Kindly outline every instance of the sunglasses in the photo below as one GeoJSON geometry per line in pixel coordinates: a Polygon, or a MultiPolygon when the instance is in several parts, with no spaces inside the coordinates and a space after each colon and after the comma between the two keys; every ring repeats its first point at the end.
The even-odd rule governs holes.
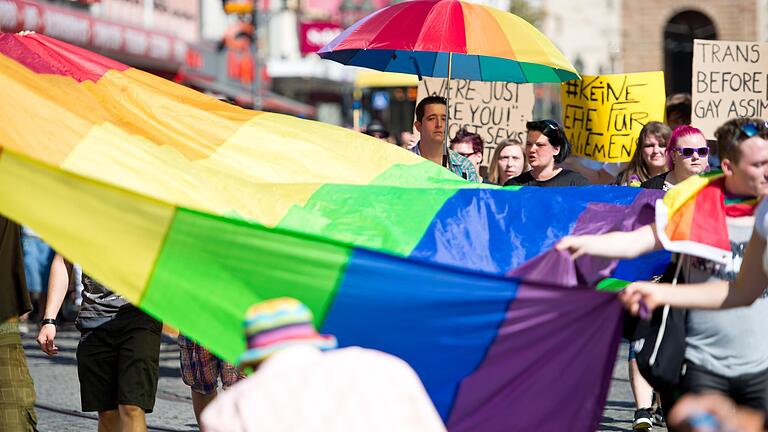
{"type": "MultiPolygon", "coordinates": [[[[760,128],[756,124],[752,123],[746,123],[740,127],[741,132],[743,132],[746,136],[751,138],[756,135],[760,132],[760,128]]],[[[761,126],[763,129],[768,128],[768,122],[763,122],[761,126]]]]}
{"type": "Polygon", "coordinates": [[[464,153],[462,152],[455,152],[458,153],[460,155],[465,157],[468,158],[473,155],[477,153],[475,152],[464,153]]]}
{"type": "Polygon", "coordinates": [[[556,131],[560,130],[559,129],[558,125],[556,122],[549,120],[543,120],[542,123],[548,127],[556,131]]]}
{"type": "Polygon", "coordinates": [[[526,123],[526,128],[529,130],[539,130],[540,127],[545,130],[549,128],[555,131],[560,131],[559,125],[555,121],[547,119],[547,120],[530,121],[526,123]]]}
{"type": "Polygon", "coordinates": [[[699,157],[704,157],[708,156],[710,149],[707,147],[702,147],[698,148],[676,148],[675,151],[680,154],[684,158],[691,158],[695,152],[699,157]]]}

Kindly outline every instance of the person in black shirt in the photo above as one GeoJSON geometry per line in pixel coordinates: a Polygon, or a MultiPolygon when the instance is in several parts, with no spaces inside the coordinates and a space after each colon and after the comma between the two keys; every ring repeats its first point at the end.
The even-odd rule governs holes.
{"type": "Polygon", "coordinates": [[[570,186],[580,186],[590,184],[581,174],[564,168],[557,167],[556,164],[561,163],[570,154],[570,144],[567,140],[561,126],[553,120],[542,120],[538,121],[527,122],[526,126],[527,130],[526,153],[531,170],[507,181],[503,186],[540,186],[547,187],[570,186]]]}
{"type": "Polygon", "coordinates": [[[636,143],[636,148],[630,161],[628,167],[617,175],[615,185],[636,187],[654,177],[662,174],[666,172],[668,168],[666,157],[666,148],[671,136],[672,131],[666,124],[655,121],[651,121],[642,128],[636,143]]]}

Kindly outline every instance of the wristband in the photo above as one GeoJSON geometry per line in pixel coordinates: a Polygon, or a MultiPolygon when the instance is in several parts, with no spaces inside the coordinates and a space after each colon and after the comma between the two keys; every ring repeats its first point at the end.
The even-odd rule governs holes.
{"type": "Polygon", "coordinates": [[[47,324],[51,324],[56,325],[56,320],[52,318],[46,318],[41,320],[40,325],[43,326],[47,324]]]}

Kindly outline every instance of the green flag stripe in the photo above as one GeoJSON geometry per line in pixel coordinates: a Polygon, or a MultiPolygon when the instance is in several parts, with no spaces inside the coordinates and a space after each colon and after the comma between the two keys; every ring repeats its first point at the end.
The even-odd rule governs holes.
{"type": "Polygon", "coordinates": [[[140,306],[151,314],[164,317],[166,322],[206,346],[213,352],[228,361],[233,361],[245,349],[245,339],[241,329],[245,312],[250,305],[265,299],[281,296],[291,296],[305,303],[314,312],[316,325],[320,325],[332,300],[349,258],[351,247],[277,229],[268,229],[262,226],[178,208],[140,306]],[[201,321],[198,316],[215,317],[201,321]]]}
{"type": "Polygon", "coordinates": [[[421,239],[435,216],[445,203],[462,187],[488,187],[488,185],[469,184],[451,172],[430,162],[426,161],[417,165],[396,165],[384,172],[368,186],[327,184],[318,189],[304,206],[293,207],[280,222],[279,227],[304,231],[345,243],[399,256],[408,256],[421,239]],[[431,184],[426,189],[423,184],[431,184]]]}

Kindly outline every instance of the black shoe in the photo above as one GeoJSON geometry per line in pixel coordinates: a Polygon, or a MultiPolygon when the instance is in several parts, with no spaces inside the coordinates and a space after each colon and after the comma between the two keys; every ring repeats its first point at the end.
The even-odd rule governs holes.
{"type": "Polygon", "coordinates": [[[653,424],[657,426],[664,427],[666,427],[665,418],[661,407],[659,405],[653,412],[653,424]]]}
{"type": "Polygon", "coordinates": [[[633,431],[650,431],[653,425],[653,415],[650,408],[642,408],[635,411],[633,426],[633,431]]]}

